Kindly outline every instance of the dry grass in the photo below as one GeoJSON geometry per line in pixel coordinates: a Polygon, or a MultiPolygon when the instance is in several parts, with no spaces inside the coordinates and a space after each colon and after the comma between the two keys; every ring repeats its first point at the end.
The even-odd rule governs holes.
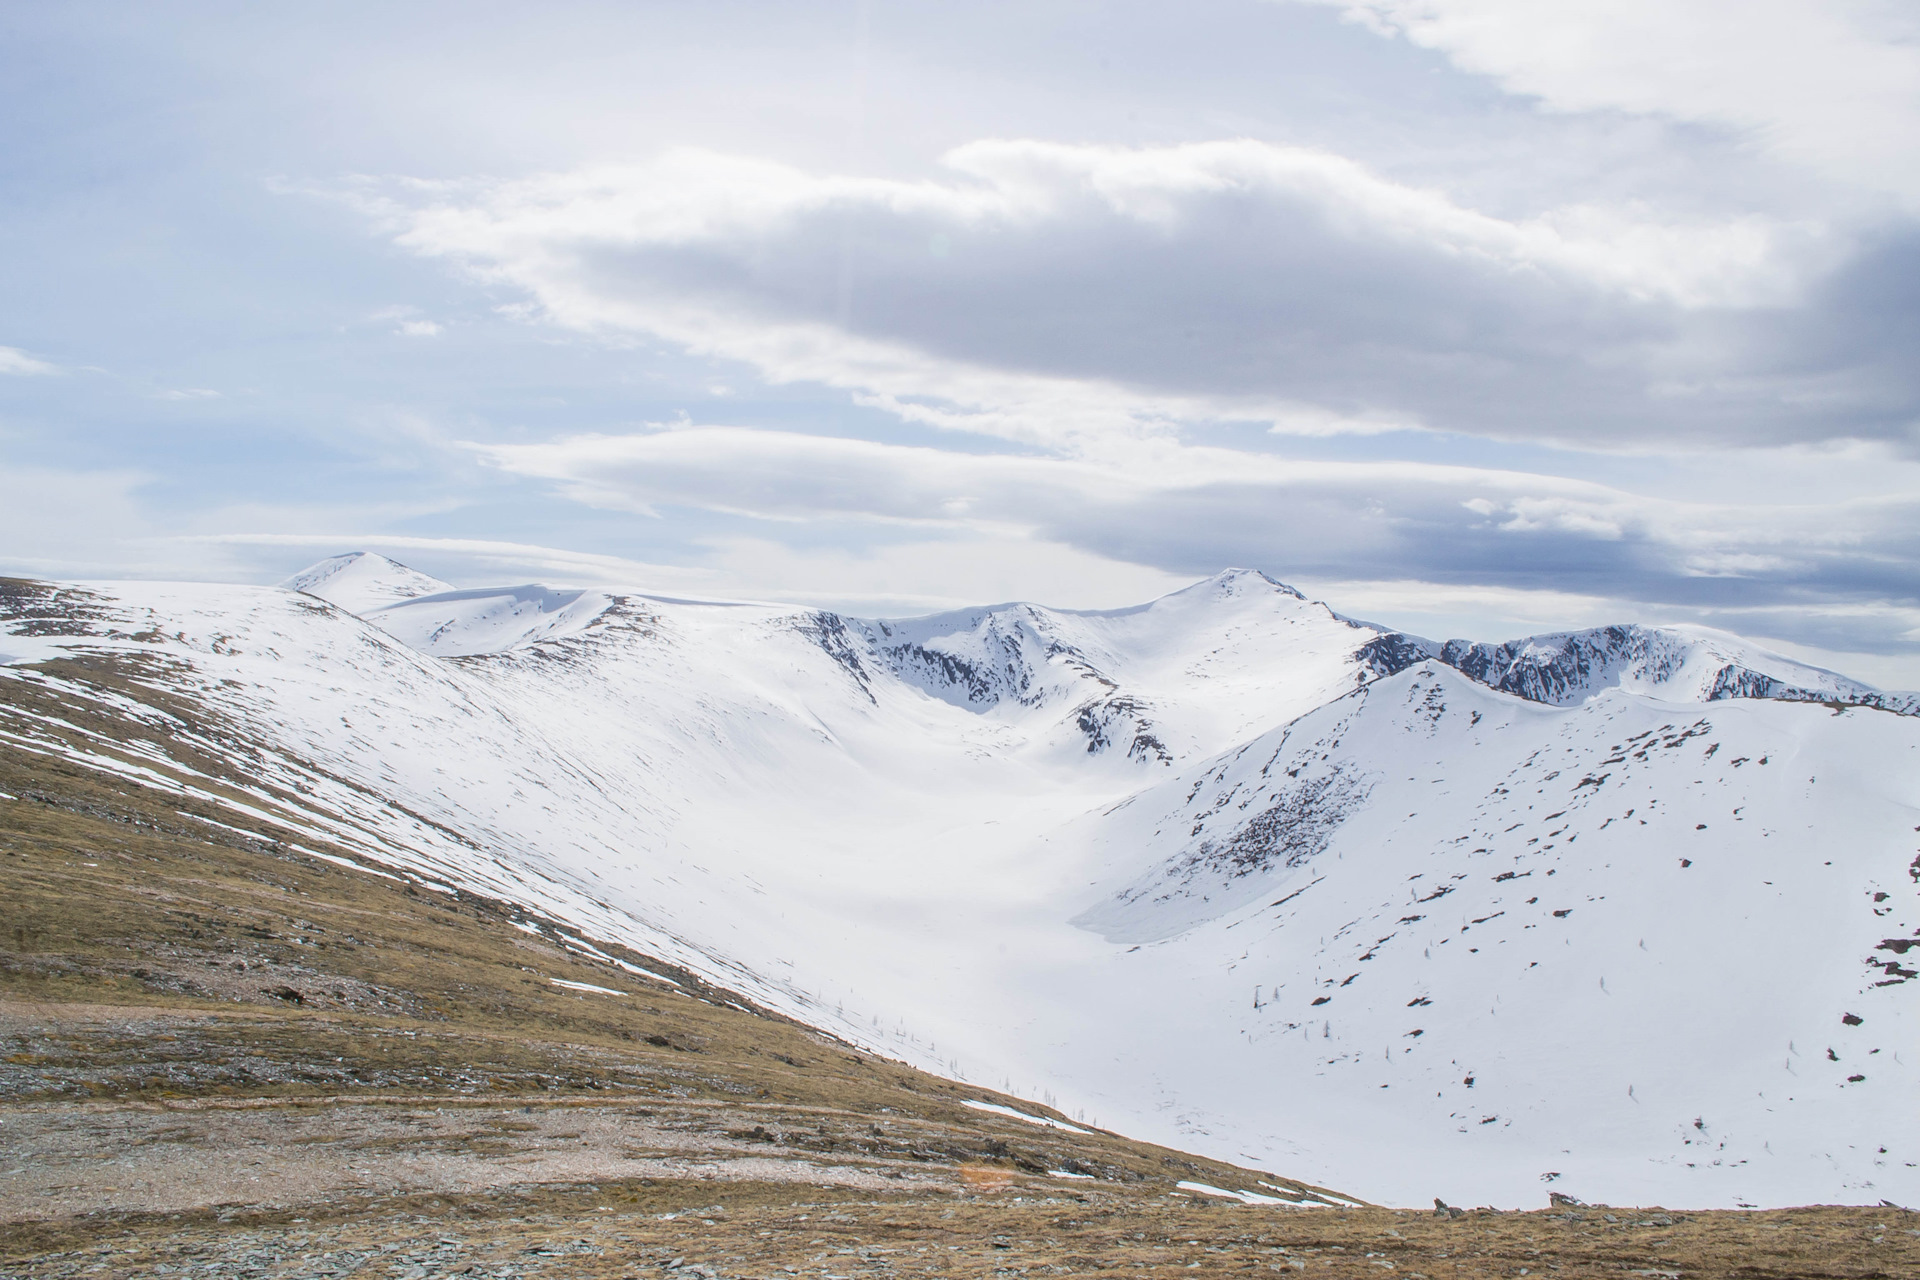
{"type": "Polygon", "coordinates": [[[742,1276],[1303,1275],[1310,1277],[1658,1276],[1721,1277],[1911,1277],[1920,1273],[1913,1214],[1824,1209],[1763,1213],[1664,1214],[1597,1210],[1577,1215],[1475,1213],[1461,1219],[1376,1209],[1284,1211],[1098,1188],[1066,1194],[1020,1181],[1000,1192],[908,1190],[882,1195],[781,1183],[601,1180],[468,1193],[353,1198],[274,1209],[231,1209],[169,1215],[109,1214],[19,1228],[0,1273],[44,1277],[151,1274],[298,1276],[324,1275],[510,1277],[742,1276]]]}

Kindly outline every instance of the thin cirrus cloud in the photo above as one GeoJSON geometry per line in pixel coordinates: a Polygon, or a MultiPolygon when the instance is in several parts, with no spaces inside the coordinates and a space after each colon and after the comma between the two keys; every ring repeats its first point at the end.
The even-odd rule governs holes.
{"type": "Polygon", "coordinates": [[[33,356],[21,349],[14,347],[0,346],[0,376],[37,376],[54,374],[60,372],[57,366],[33,356]]]}
{"type": "Polygon", "coordinates": [[[379,551],[408,560],[426,556],[455,576],[474,575],[489,579],[528,573],[612,589],[697,598],[801,602],[875,615],[933,611],[1022,597],[1044,582],[1046,599],[1061,608],[1100,607],[1115,600],[1150,599],[1190,584],[1190,577],[1108,559],[1065,544],[1039,541],[1022,534],[979,533],[903,541],[865,547],[798,550],[777,541],[733,535],[709,539],[701,565],[667,564],[496,539],[391,534],[365,528],[332,527],[320,533],[251,532],[185,536],[175,541],[216,549],[297,549],[313,555],[347,546],[379,551]]]}
{"type": "MultiPolygon", "coordinates": [[[[772,522],[862,521],[960,536],[1025,537],[1122,562],[1198,567],[1250,560],[1316,580],[1364,580],[1389,563],[1410,579],[1556,591],[1576,582],[1589,593],[1701,609],[1751,608],[1759,585],[1773,599],[1792,592],[1869,599],[1904,590],[1904,562],[1920,553],[1920,501],[1891,497],[1800,507],[1656,499],[1589,482],[1502,470],[1404,462],[1303,462],[1168,442],[1148,442],[1123,463],[1035,456],[959,454],[932,448],[731,427],[697,427],[526,444],[469,446],[495,467],[553,484],[585,504],[652,515],[668,507],[692,506],[772,522]]],[[[1914,622],[1895,612],[1881,619],[1875,641],[1892,643],[1914,622]]]]}
{"type": "Polygon", "coordinates": [[[524,292],[544,319],[582,331],[659,337],[694,352],[747,362],[772,383],[817,382],[931,424],[1047,443],[1210,421],[1265,421],[1284,431],[1373,431],[1400,426],[1603,450],[1905,436],[1920,392],[1897,343],[1861,324],[1859,296],[1883,286],[1886,259],[1907,270],[1914,246],[1897,234],[1865,245],[1818,224],[1749,213],[1682,221],[1641,211],[1573,205],[1522,218],[1499,218],[1321,151],[1240,139],[1144,149],[983,140],[948,152],[942,177],[912,180],[838,176],[700,150],[495,184],[412,185],[363,198],[407,248],[524,292]]]}

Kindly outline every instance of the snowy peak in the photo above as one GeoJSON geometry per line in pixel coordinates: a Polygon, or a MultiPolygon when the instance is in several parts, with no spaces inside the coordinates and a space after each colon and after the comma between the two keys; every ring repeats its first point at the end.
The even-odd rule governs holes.
{"type": "Polygon", "coordinates": [[[281,588],[314,596],[357,615],[402,600],[453,590],[450,585],[376,553],[352,552],[323,559],[278,584],[281,588]]]}
{"type": "Polygon", "coordinates": [[[1279,581],[1262,571],[1239,568],[1229,568],[1191,586],[1169,594],[1155,604],[1187,596],[1198,596],[1211,599],[1245,599],[1277,594],[1304,601],[1305,597],[1295,588],[1279,581]]]}
{"type": "Polygon", "coordinates": [[[1057,610],[1021,603],[900,620],[847,621],[864,639],[879,670],[932,697],[1000,721],[1052,727],[1051,740],[1064,749],[1158,766],[1212,753],[1339,696],[1374,675],[1361,649],[1381,632],[1351,623],[1261,572],[1230,570],[1144,605],[1109,611],[1057,610]]]}
{"type": "Polygon", "coordinates": [[[1442,644],[1399,633],[1383,635],[1364,646],[1364,660],[1379,675],[1389,675],[1431,658],[1448,664],[1475,681],[1528,700],[1558,706],[1576,705],[1607,689],[1620,688],[1668,701],[1709,702],[1741,697],[1830,702],[1875,707],[1904,714],[1920,714],[1920,695],[1890,693],[1706,628],[1615,625],[1580,631],[1543,634],[1498,644],[1451,640],[1442,644]]]}
{"type": "Polygon", "coordinates": [[[551,588],[535,584],[461,590],[376,553],[356,552],[328,558],[285,580],[280,586],[324,599],[365,619],[418,652],[444,658],[497,654],[540,641],[572,635],[584,630],[617,603],[616,598],[597,592],[551,588]]]}

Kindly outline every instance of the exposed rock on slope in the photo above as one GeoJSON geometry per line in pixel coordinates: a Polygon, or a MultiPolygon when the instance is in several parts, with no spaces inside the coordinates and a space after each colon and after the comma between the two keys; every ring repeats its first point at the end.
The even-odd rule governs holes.
{"type": "Polygon", "coordinates": [[[1675,701],[1715,701],[1733,698],[1761,698],[1870,706],[1903,714],[1920,714],[1920,694],[1883,692],[1861,683],[1707,629],[1628,625],[1535,636],[1499,644],[1451,640],[1441,644],[1396,632],[1370,641],[1363,650],[1371,671],[1389,675],[1432,657],[1491,687],[1536,702],[1570,706],[1610,688],[1623,688],[1675,701]]]}

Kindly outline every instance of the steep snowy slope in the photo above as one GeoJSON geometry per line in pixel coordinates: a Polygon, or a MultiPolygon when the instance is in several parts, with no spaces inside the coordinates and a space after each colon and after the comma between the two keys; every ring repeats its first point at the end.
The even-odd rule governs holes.
{"type": "MultiPolygon", "coordinates": [[[[1151,1043],[1114,1047],[1130,1059],[1126,1073],[1165,1080],[1166,1101],[1196,1131],[1295,1142],[1312,1152],[1340,1150],[1335,1133],[1364,1151],[1388,1150],[1387,1195],[1414,1202],[1426,1185],[1513,1201],[1546,1183],[1583,1197],[1673,1203],[1912,1197],[1920,1192],[1913,970],[1903,956],[1920,944],[1920,733],[1912,719],[1861,709],[1732,700],[1701,708],[1613,691],[1573,709],[1523,704],[1430,662],[1335,702],[1085,825],[1080,837],[1099,852],[1106,891],[1076,921],[1116,943],[1133,946],[1126,978],[1114,977],[1165,1013],[1151,1043]],[[1164,1048],[1213,1036],[1205,1062],[1164,1048]],[[1218,1047],[1223,1025],[1242,1038],[1236,1053],[1218,1047]]],[[[1365,1159],[1350,1145],[1333,1166],[1357,1176],[1365,1159]]]]}
{"type": "MultiPolygon", "coordinates": [[[[288,591],[132,583],[66,593],[64,628],[36,617],[37,644],[142,653],[146,678],[244,730],[244,741],[174,726],[175,740],[242,761],[294,829],[324,830],[372,859],[515,898],[718,979],[775,1007],[920,1064],[1055,1101],[1102,1123],[1399,1201],[1539,1202],[1546,1173],[1574,1194],[1692,1204],[1918,1197],[1912,1080],[1900,1061],[1907,940],[1920,920],[1911,876],[1920,718],[1749,698],[1680,705],[1617,686],[1575,706],[1523,700],[1424,658],[1380,679],[1382,647],[1423,643],[1347,622],[1259,574],[1230,573],[1135,610],[1080,614],[1016,605],[904,622],[854,620],[816,611],[535,588],[440,592],[367,606],[365,621],[288,591]]],[[[22,726],[8,738],[52,751],[53,726],[22,726]]],[[[197,785],[154,744],[149,773],[197,785]]],[[[59,683],[58,672],[7,667],[0,676],[59,683]]]]}

